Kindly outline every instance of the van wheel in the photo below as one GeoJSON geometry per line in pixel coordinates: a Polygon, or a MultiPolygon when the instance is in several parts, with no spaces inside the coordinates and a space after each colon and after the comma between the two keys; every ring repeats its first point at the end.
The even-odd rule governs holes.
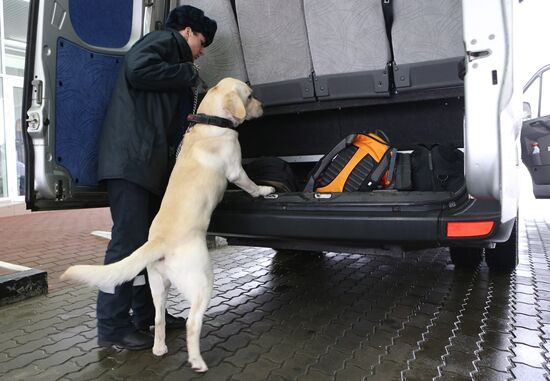
{"type": "Polygon", "coordinates": [[[472,269],[478,267],[482,260],[483,254],[483,248],[473,247],[450,247],[449,249],[452,263],[455,265],[455,268],[472,269]]]}
{"type": "Polygon", "coordinates": [[[518,239],[517,218],[509,239],[505,242],[497,244],[494,249],[487,249],[485,252],[485,260],[490,270],[501,272],[510,272],[514,270],[518,263],[518,239]]]}

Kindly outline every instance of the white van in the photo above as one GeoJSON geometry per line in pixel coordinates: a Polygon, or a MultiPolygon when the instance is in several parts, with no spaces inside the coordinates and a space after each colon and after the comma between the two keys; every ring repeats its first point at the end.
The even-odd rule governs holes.
{"type": "MultiPolygon", "coordinates": [[[[202,8],[206,14],[218,21],[218,32],[205,57],[198,60],[202,77],[209,86],[228,75],[248,82],[265,107],[265,116],[242,126],[239,134],[245,161],[266,156],[280,157],[290,164],[299,185],[303,186],[312,167],[332,146],[352,132],[383,130],[405,158],[419,145],[452,144],[464,151],[464,182],[457,191],[383,190],[335,193],[287,192],[256,200],[231,187],[213,215],[209,232],[240,244],[309,250],[357,250],[377,246],[399,246],[406,248],[448,246],[455,265],[476,267],[484,256],[490,268],[510,270],[517,265],[518,165],[518,141],[522,125],[522,88],[513,72],[513,21],[517,0],[231,0],[149,1],[135,0],[101,1],[31,1],[24,99],[27,123],[27,207],[34,210],[107,206],[105,191],[97,181],[97,143],[105,111],[124,53],[146,32],[163,27],[163,21],[171,8],[186,3],[202,8]]],[[[539,116],[524,123],[523,160],[534,176],[536,196],[550,196],[550,118],[539,116]],[[533,157],[534,142],[541,151],[533,157]]]]}

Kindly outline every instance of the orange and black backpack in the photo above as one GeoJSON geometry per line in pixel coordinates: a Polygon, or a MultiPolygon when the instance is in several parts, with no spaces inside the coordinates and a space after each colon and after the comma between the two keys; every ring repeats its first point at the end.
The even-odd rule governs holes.
{"type": "Polygon", "coordinates": [[[376,132],[351,134],[339,143],[319,161],[311,173],[305,188],[304,192],[341,192],[370,191],[381,185],[385,186],[391,184],[395,162],[396,150],[390,147],[388,138],[382,131],[376,130],[376,132]]]}

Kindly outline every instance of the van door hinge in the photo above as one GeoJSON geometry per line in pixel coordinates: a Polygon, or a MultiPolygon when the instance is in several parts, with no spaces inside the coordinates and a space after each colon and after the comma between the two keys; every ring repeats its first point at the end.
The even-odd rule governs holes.
{"type": "Polygon", "coordinates": [[[32,91],[32,100],[35,105],[40,105],[42,104],[43,96],[43,88],[42,81],[36,79],[31,82],[33,90],[32,91]]]}
{"type": "Polygon", "coordinates": [[[475,60],[484,58],[489,57],[492,53],[493,52],[489,49],[485,50],[475,51],[467,51],[466,53],[468,57],[469,62],[471,62],[475,60]]]}
{"type": "Polygon", "coordinates": [[[27,117],[26,122],[28,122],[28,127],[29,129],[34,131],[39,129],[40,125],[40,114],[36,112],[32,112],[28,114],[28,119],[27,117]]]}
{"type": "Polygon", "coordinates": [[[55,197],[56,201],[63,201],[65,198],[65,194],[64,190],[63,181],[62,180],[58,180],[55,185],[55,197]]]}

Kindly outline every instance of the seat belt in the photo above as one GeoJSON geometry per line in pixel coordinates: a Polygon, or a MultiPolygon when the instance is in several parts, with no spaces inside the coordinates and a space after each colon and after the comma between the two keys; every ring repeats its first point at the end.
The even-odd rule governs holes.
{"type": "Polygon", "coordinates": [[[234,16],[234,19],[237,26],[237,29],[239,29],[237,13],[236,6],[236,0],[230,0],[231,5],[234,16]]]}
{"type": "Polygon", "coordinates": [[[389,43],[390,53],[390,58],[387,64],[387,67],[391,93],[395,93],[394,71],[396,64],[395,64],[393,44],[392,37],[392,29],[394,17],[393,6],[393,0],[381,0],[382,9],[383,13],[387,39],[389,43]]]}

